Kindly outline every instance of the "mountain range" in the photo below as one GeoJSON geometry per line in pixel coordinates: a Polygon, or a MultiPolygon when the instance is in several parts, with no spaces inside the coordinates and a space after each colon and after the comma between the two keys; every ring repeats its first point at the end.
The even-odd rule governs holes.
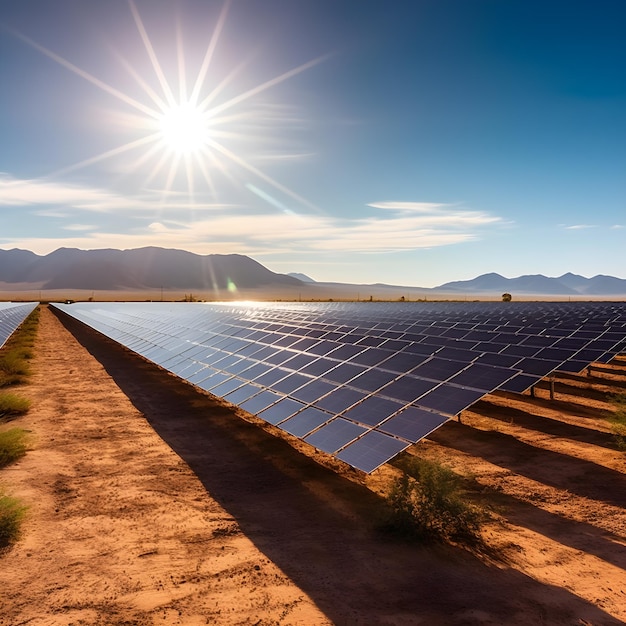
{"type": "Polygon", "coordinates": [[[506,292],[514,294],[601,296],[626,294],[626,280],[606,275],[599,275],[589,278],[571,273],[567,273],[559,277],[547,277],[543,275],[526,275],[510,279],[496,273],[489,273],[477,277],[471,280],[450,282],[436,287],[437,291],[465,293],[501,293],[506,292]]]}
{"type": "Polygon", "coordinates": [[[111,249],[89,250],[61,248],[45,256],[40,256],[25,250],[0,250],[0,283],[13,284],[24,284],[41,289],[131,290],[154,289],[209,289],[228,290],[231,285],[245,289],[274,285],[297,286],[302,283],[296,278],[275,273],[247,256],[239,255],[199,255],[180,250],[147,247],[138,249],[122,250],[111,249]]]}
{"type": "Polygon", "coordinates": [[[99,291],[150,290],[230,291],[234,286],[239,290],[274,290],[278,288],[297,297],[313,298],[334,296],[351,298],[354,291],[358,299],[372,296],[395,298],[399,294],[418,299],[434,294],[446,294],[458,297],[472,295],[498,296],[507,292],[516,295],[597,297],[608,296],[626,296],[626,280],[601,274],[590,278],[570,273],[554,278],[539,274],[508,278],[496,273],[488,273],[469,280],[449,282],[433,288],[407,287],[381,284],[371,285],[357,285],[317,282],[302,273],[281,274],[273,272],[256,261],[244,255],[199,255],[185,251],[152,247],[123,250],[110,249],[86,250],[62,248],[43,256],[21,249],[0,250],[0,289],[8,290],[43,289],[47,290],[68,289],[99,291]]]}

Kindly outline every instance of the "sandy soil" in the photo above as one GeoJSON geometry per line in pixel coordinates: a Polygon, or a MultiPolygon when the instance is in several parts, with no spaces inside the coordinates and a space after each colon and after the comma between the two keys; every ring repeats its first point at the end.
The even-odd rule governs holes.
{"type": "Polygon", "coordinates": [[[452,546],[402,544],[381,536],[375,529],[381,505],[380,493],[395,470],[387,465],[368,477],[274,434],[272,429],[242,415],[71,321],[65,326],[44,307],[35,355],[32,382],[20,391],[34,402],[29,414],[13,423],[32,431],[32,448],[21,461],[0,471],[0,483],[31,506],[21,541],[0,556],[0,625],[7,625],[306,624],[372,625],[505,624],[623,624],[626,619],[626,463],[623,454],[616,451],[603,418],[610,409],[605,395],[626,387],[626,368],[620,365],[595,371],[592,377],[563,377],[556,382],[556,400],[549,400],[547,387],[535,397],[491,396],[464,414],[462,423],[450,422],[410,452],[443,460],[452,468],[471,473],[473,490],[499,510],[495,520],[486,527],[483,537],[489,549],[477,554],[452,546]]]}
{"type": "MultiPolygon", "coordinates": [[[[367,301],[371,298],[376,301],[398,301],[402,299],[413,301],[424,299],[429,301],[446,300],[456,301],[463,300],[501,301],[501,293],[474,293],[466,294],[455,292],[436,292],[418,287],[381,285],[366,285],[334,283],[306,283],[300,286],[269,285],[247,289],[240,289],[234,292],[193,289],[98,290],[76,289],[69,288],[59,289],[44,289],[40,284],[0,283],[0,291],[3,300],[61,302],[66,300],[83,301],[180,301],[190,296],[200,301],[248,300],[257,301],[350,301],[367,301]]],[[[522,294],[515,294],[515,301],[606,301],[608,296],[591,296],[587,294],[573,297],[568,295],[522,294]]],[[[626,296],[611,296],[612,299],[624,300],[626,296]]]]}

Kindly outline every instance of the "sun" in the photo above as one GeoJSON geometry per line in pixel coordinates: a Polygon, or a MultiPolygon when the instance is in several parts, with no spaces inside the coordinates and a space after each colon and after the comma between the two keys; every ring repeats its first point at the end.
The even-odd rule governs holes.
{"type": "MultiPolygon", "coordinates": [[[[187,183],[187,194],[193,201],[197,179],[203,180],[213,197],[218,197],[213,177],[226,174],[233,181],[231,169],[242,173],[243,187],[249,191],[257,188],[247,180],[251,175],[300,204],[317,211],[316,206],[257,167],[236,148],[247,136],[242,129],[251,123],[260,128],[265,121],[255,117],[254,108],[247,113],[244,105],[270,89],[317,65],[330,56],[325,54],[246,89],[226,91],[244,64],[240,64],[218,82],[213,83],[210,77],[214,54],[226,21],[230,0],[226,0],[207,43],[206,50],[192,84],[188,85],[182,33],[180,27],[176,29],[177,72],[167,78],[134,1],[128,0],[130,11],[157,82],[150,82],[148,74],[142,74],[117,51],[117,58],[145,96],[140,100],[91,74],[19,32],[13,32],[17,37],[59,64],[118,100],[133,112],[127,117],[130,130],[136,138],[49,174],[50,176],[66,174],[121,155],[138,155],[135,159],[128,158],[127,173],[149,170],[142,187],[147,188],[158,180],[164,201],[175,191],[174,186],[187,183]]],[[[269,197],[265,192],[261,197],[269,197]]]]}
{"type": "Polygon", "coordinates": [[[193,154],[197,154],[207,147],[210,138],[209,125],[209,118],[203,110],[189,102],[184,102],[170,107],[163,112],[158,121],[158,126],[162,142],[165,147],[178,154],[186,156],[193,154]]]}

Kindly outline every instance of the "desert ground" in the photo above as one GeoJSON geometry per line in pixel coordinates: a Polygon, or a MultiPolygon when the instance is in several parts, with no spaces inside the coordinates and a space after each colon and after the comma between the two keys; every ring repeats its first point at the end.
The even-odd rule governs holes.
{"type": "Polygon", "coordinates": [[[208,624],[291,625],[599,625],[626,624],[626,455],[615,448],[605,417],[612,410],[606,394],[626,390],[626,360],[592,369],[591,376],[560,376],[553,401],[545,384],[535,396],[490,395],[408,452],[440,461],[470,478],[472,493],[494,507],[494,517],[485,527],[480,550],[451,545],[410,543],[385,536],[377,528],[383,506],[382,495],[398,469],[389,463],[368,477],[321,454],[179,380],[73,321],[61,320],[43,306],[30,383],[18,390],[32,400],[31,412],[1,428],[18,425],[32,432],[30,450],[20,461],[0,471],[0,485],[30,506],[20,540],[0,555],[0,626],[208,624]]]}
{"type": "MultiPolygon", "coordinates": [[[[0,282],[0,291],[3,300],[49,302],[61,302],[72,300],[78,302],[97,301],[180,301],[190,297],[198,301],[230,301],[245,300],[270,302],[279,301],[349,301],[397,301],[401,300],[412,301],[424,300],[431,301],[501,301],[501,294],[487,293],[436,292],[421,288],[385,285],[350,285],[339,283],[307,283],[300,287],[295,286],[267,285],[258,288],[242,289],[232,292],[226,290],[194,289],[89,290],[85,289],[47,289],[41,285],[5,283],[0,282]]],[[[608,296],[576,295],[517,294],[513,295],[515,301],[604,301],[608,296]]],[[[611,297],[617,300],[626,300],[626,295],[615,295],[611,297]]]]}

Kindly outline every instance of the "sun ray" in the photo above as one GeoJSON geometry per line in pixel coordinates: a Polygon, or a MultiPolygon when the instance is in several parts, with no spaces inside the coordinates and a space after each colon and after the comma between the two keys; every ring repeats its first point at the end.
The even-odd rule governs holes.
{"type": "Polygon", "coordinates": [[[121,54],[116,50],[113,51],[118,60],[127,71],[129,74],[143,90],[159,109],[162,111],[166,109],[168,105],[147,83],[121,54]]]}
{"type": "Polygon", "coordinates": [[[325,61],[330,55],[320,56],[239,93],[236,86],[232,97],[232,84],[254,57],[252,53],[231,70],[216,76],[212,68],[217,47],[224,31],[232,0],[225,0],[213,29],[197,75],[188,74],[186,51],[181,18],[178,14],[175,24],[176,75],[166,76],[164,69],[170,66],[161,62],[134,0],[127,0],[132,18],[151,65],[152,77],[142,76],[118,50],[112,49],[116,58],[143,93],[143,102],[103,81],[20,33],[15,33],[20,39],[60,65],[138,112],[120,112],[110,120],[146,135],[56,171],[52,175],[66,174],[135,150],[140,150],[139,157],[128,158],[130,165],[120,177],[126,176],[126,172],[146,174],[144,189],[158,176],[162,203],[186,186],[193,205],[200,192],[198,184],[205,180],[207,188],[203,190],[217,199],[216,174],[244,189],[252,183],[242,178],[250,174],[302,205],[319,212],[319,208],[254,165],[238,147],[244,139],[265,139],[269,135],[259,133],[277,120],[276,116],[262,106],[238,106],[325,61]]]}
{"type": "Polygon", "coordinates": [[[205,80],[208,69],[212,60],[215,49],[224,26],[230,5],[230,0],[227,0],[224,4],[212,35],[200,69],[190,96],[189,102],[196,105],[201,90],[205,80]]]}
{"type": "Polygon", "coordinates": [[[206,111],[208,106],[223,90],[227,85],[231,83],[242,70],[250,63],[251,57],[241,62],[223,79],[218,84],[204,99],[197,107],[201,110],[206,111]]]}
{"type": "Polygon", "coordinates": [[[155,133],[127,143],[95,156],[58,170],[51,173],[47,176],[54,176],[63,175],[68,173],[88,166],[142,146],[152,142],[156,142],[160,140],[160,133],[155,133]]]}
{"type": "Polygon", "coordinates": [[[272,178],[257,168],[256,168],[234,153],[229,150],[219,143],[209,138],[209,144],[216,150],[243,168],[247,170],[282,192],[301,203],[317,212],[321,212],[319,208],[304,198],[272,178]]]}
{"type": "Polygon", "coordinates": [[[171,162],[169,171],[165,186],[165,193],[161,199],[161,203],[164,204],[167,198],[167,194],[172,190],[173,183],[176,175],[178,171],[179,164],[181,157],[181,153],[176,153],[173,158],[171,162]]]}
{"type": "Polygon", "coordinates": [[[212,179],[206,167],[205,161],[202,159],[200,154],[195,154],[194,156],[196,160],[198,166],[212,194],[213,198],[217,198],[216,190],[212,179]]]}
{"type": "Polygon", "coordinates": [[[228,124],[235,122],[250,121],[254,121],[254,115],[249,111],[243,111],[236,113],[231,113],[230,115],[226,115],[218,117],[213,117],[206,114],[205,115],[207,119],[210,119],[212,130],[212,132],[215,132],[214,128],[221,125],[228,124]]]}
{"type": "Polygon", "coordinates": [[[17,31],[11,31],[20,39],[29,45],[33,47],[62,66],[88,81],[106,92],[138,110],[155,119],[159,117],[160,112],[153,109],[134,99],[97,78],[68,61],[62,57],[44,47],[17,31]]]}
{"type": "Polygon", "coordinates": [[[149,186],[152,181],[165,165],[166,162],[170,156],[169,151],[164,151],[161,156],[161,157],[152,169],[148,176],[144,182],[144,186],[149,186]]]}
{"type": "Polygon", "coordinates": [[[138,170],[152,158],[157,152],[157,151],[162,150],[162,146],[160,142],[155,142],[154,145],[144,152],[134,163],[131,169],[134,172],[138,170]]]}
{"type": "Polygon", "coordinates": [[[168,82],[163,72],[151,42],[133,0],[129,0],[129,5],[136,25],[144,45],[167,101],[170,106],[175,106],[176,102],[168,82]]]}
{"type": "Polygon", "coordinates": [[[193,170],[191,160],[191,154],[184,154],[184,162],[186,173],[188,193],[192,205],[194,201],[194,185],[193,170]]]}
{"type": "Polygon", "coordinates": [[[239,103],[261,93],[274,86],[285,81],[326,60],[331,55],[323,55],[312,60],[282,74],[238,95],[223,103],[218,105],[206,112],[212,116],[224,110],[226,110],[239,103]]]}
{"type": "Polygon", "coordinates": [[[186,71],[181,26],[179,17],[176,26],[176,34],[177,50],[178,70],[179,96],[179,103],[187,102],[186,77],[186,71]]]}

